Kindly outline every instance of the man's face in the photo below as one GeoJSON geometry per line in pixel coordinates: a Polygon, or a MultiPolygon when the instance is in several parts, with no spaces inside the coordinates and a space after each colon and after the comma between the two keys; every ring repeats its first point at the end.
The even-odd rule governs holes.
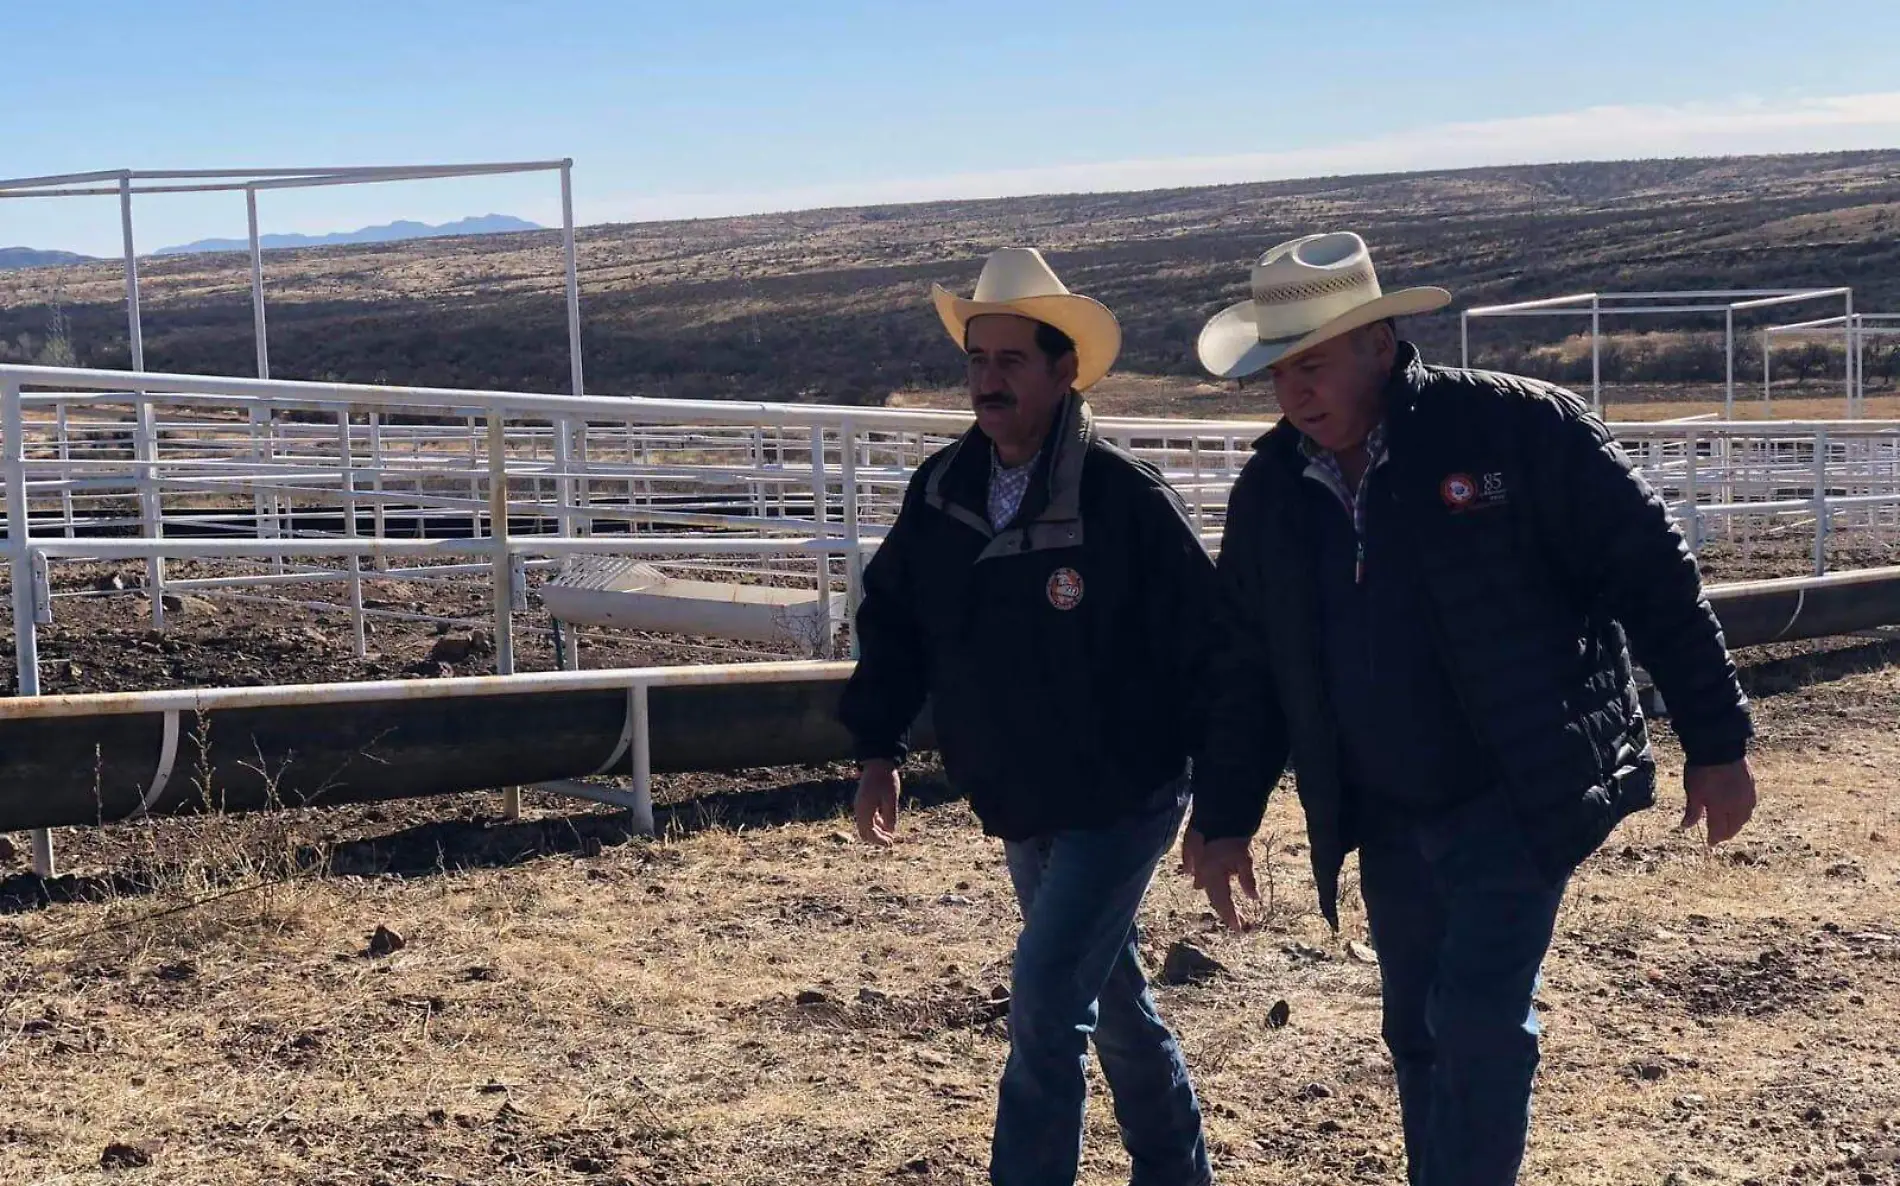
{"type": "Polygon", "coordinates": [[[971,319],[966,330],[969,395],[979,428],[1003,451],[1037,445],[1046,434],[1059,404],[1075,382],[1077,359],[1072,351],[1052,361],[1035,342],[1037,322],[1021,316],[992,314],[971,319]]]}
{"type": "Polygon", "coordinates": [[[1293,423],[1319,446],[1332,451],[1351,450],[1364,442],[1383,415],[1383,393],[1395,358],[1396,342],[1389,326],[1378,323],[1329,340],[1271,366],[1276,400],[1293,423]]]}

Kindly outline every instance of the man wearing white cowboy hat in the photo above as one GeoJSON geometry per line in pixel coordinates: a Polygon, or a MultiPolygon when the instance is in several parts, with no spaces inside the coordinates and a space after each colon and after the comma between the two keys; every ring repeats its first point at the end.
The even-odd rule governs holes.
{"type": "Polygon", "coordinates": [[[918,467],[896,519],[864,574],[864,594],[855,623],[861,658],[839,705],[863,768],[855,807],[860,837],[878,846],[892,843],[909,728],[927,699],[947,779],[969,799],[986,832],[1000,837],[1024,921],[1015,949],[1009,1010],[1011,1049],[1000,1083],[990,1178],[1005,1186],[1061,1186],[1074,1181],[1082,1143],[1088,1047],[1093,1036],[1137,1186],[1194,1186],[1211,1180],[1199,1108],[1179,1044],[1158,1015],[1138,958],[1136,916],[1149,882],[1183,822],[1202,626],[1212,611],[1213,568],[1178,498],[1155,469],[1098,438],[1081,392],[1108,372],[1120,345],[1118,322],[1099,302],[1068,292],[1036,250],[1000,249],[986,261],[971,301],[934,288],[936,312],[965,354],[975,427],[918,467]]]}
{"type": "Polygon", "coordinates": [[[1756,797],[1745,754],[1751,728],[1747,705],[1685,539],[1601,422],[1572,393],[1529,379],[1426,365],[1389,319],[1449,303],[1439,288],[1382,292],[1363,239],[1327,233],[1276,246],[1254,265],[1251,298],[1220,312],[1199,337],[1202,364],[1229,379],[1270,368],[1283,420],[1263,438],[1232,490],[1218,566],[1222,596],[1205,745],[1195,758],[1195,806],[1182,860],[1228,925],[1241,926],[1229,883],[1254,893],[1249,845],[1271,789],[1290,759],[1306,819],[1322,911],[1336,928],[1340,866],[1353,848],[1383,984],[1384,1036],[1395,1060],[1411,1182],[1428,1186],[1502,1186],[1515,1181],[1523,1154],[1539,1031],[1531,1001],[1568,877],[1625,816],[1654,803],[1655,768],[1632,674],[1632,647],[1665,698],[1687,757],[1685,828],[1706,817],[1709,843],[1722,843],[1745,825],[1756,797]]]}

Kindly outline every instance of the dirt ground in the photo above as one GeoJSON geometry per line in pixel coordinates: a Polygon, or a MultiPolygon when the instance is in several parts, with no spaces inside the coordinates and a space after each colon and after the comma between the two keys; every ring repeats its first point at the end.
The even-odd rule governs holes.
{"type": "MultiPolygon", "coordinates": [[[[995,1078],[1007,1049],[1004,999],[1015,913],[996,847],[926,768],[917,772],[902,846],[885,855],[857,847],[844,814],[849,771],[831,767],[663,778],[660,838],[630,838],[620,815],[533,795],[521,821],[502,821],[494,794],[250,817],[152,822],[58,835],[65,877],[46,884],[26,873],[27,836],[0,841],[0,1181],[27,1183],[755,1183],[982,1182],[995,1078]]],[[[1580,874],[1560,923],[1542,1000],[1550,1032],[1528,1183],[1900,1183],[1900,643],[1836,641],[1744,655],[1762,726],[1763,811],[1741,841],[1713,855],[1671,829],[1670,804],[1629,823],[1580,874]]],[[[1202,1091],[1222,1182],[1324,1184],[1402,1180],[1395,1102],[1378,1033],[1377,976],[1354,891],[1339,936],[1317,919],[1296,805],[1280,795],[1262,835],[1267,897],[1252,934],[1228,937],[1172,871],[1158,879],[1142,920],[1152,967],[1177,940],[1198,942],[1227,969],[1210,983],[1161,989],[1202,1091]]],[[[370,581],[367,603],[386,614],[448,615],[474,649],[452,662],[434,658],[443,628],[403,617],[374,617],[369,658],[351,659],[345,615],[187,594],[155,635],[133,566],[56,566],[56,623],[40,635],[45,692],[475,674],[493,670],[486,591],[370,581]]],[[[1795,539],[1748,553],[1717,541],[1702,556],[1712,581],[1805,571],[1806,542],[1795,539]]],[[[582,653],[587,667],[706,661],[713,640],[595,639],[582,653]]],[[[1111,1184],[1127,1174],[1097,1080],[1084,1181],[1111,1184]]],[[[546,624],[529,611],[516,622],[520,669],[555,666],[546,624]]],[[[1829,558],[1840,567],[1894,562],[1886,548],[1844,545],[1829,558]]],[[[284,589],[285,597],[339,596],[335,586],[284,589]]]]}
{"type": "MultiPolygon", "coordinates": [[[[924,771],[894,852],[863,850],[848,836],[846,771],[832,768],[665,780],[660,839],[630,839],[618,815],[533,797],[521,822],[499,821],[494,795],[242,818],[172,821],[60,834],[68,876],[46,885],[24,873],[25,836],[0,852],[0,1181],[24,1183],[633,1183],[982,1182],[995,1077],[1008,1047],[1001,1018],[1015,914],[996,847],[924,771]]],[[[1673,829],[1674,754],[1663,807],[1629,822],[1578,876],[1561,919],[1542,998],[1549,1034],[1527,1183],[1900,1182],[1900,909],[1900,645],[1861,643],[1748,657],[1761,725],[1762,811],[1740,841],[1712,855],[1673,829]]],[[[1151,965],[1178,939],[1199,943],[1228,969],[1208,984],[1159,990],[1203,1093],[1222,1182],[1327,1184],[1402,1180],[1396,1112],[1356,893],[1337,937],[1318,920],[1294,801],[1279,796],[1262,835],[1266,899],[1252,934],[1224,936],[1178,875],[1160,877],[1142,915],[1151,965]]],[[[1127,1168],[1096,1081],[1084,1181],[1122,1182],[1127,1168]]]]}

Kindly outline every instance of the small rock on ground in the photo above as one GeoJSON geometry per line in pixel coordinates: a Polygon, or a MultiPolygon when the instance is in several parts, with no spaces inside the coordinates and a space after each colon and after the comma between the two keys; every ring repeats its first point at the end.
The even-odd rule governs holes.
{"type": "Polygon", "coordinates": [[[1206,952],[1186,940],[1180,940],[1169,946],[1158,982],[1164,985],[1173,986],[1200,984],[1225,973],[1226,968],[1206,952]]]}
{"type": "Polygon", "coordinates": [[[978,1021],[987,1022],[1001,1020],[1009,1015],[1012,999],[1009,987],[999,984],[987,994],[979,997],[974,1003],[973,1012],[978,1021]]]}
{"type": "Polygon", "coordinates": [[[406,945],[406,939],[398,932],[384,925],[379,924],[368,940],[367,951],[371,957],[382,957],[403,949],[406,945]]]}
{"type": "Polygon", "coordinates": [[[474,653],[473,638],[465,634],[447,634],[436,640],[431,649],[429,659],[435,662],[452,664],[466,661],[474,653]]]}
{"type": "Polygon", "coordinates": [[[140,1168],[148,1166],[152,1163],[152,1153],[146,1146],[121,1142],[114,1142],[106,1146],[100,1158],[100,1168],[107,1170],[118,1170],[140,1168]]]}
{"type": "Polygon", "coordinates": [[[218,611],[216,604],[206,599],[198,597],[171,593],[165,593],[160,600],[167,613],[195,616],[215,615],[218,611]]]}

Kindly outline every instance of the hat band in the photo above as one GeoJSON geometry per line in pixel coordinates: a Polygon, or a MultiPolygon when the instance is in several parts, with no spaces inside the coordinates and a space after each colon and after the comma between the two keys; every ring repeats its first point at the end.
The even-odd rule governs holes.
{"type": "Polygon", "coordinates": [[[1335,324],[1372,305],[1384,298],[1377,298],[1358,304],[1306,327],[1287,334],[1271,337],[1260,336],[1258,340],[1262,346],[1289,346],[1317,332],[1335,324]]]}
{"type": "Polygon", "coordinates": [[[1367,299],[1376,299],[1381,295],[1376,276],[1370,266],[1348,270],[1343,273],[1319,279],[1289,282],[1267,287],[1257,287],[1252,297],[1256,304],[1286,304],[1337,295],[1359,289],[1368,289],[1372,295],[1367,299]]]}

